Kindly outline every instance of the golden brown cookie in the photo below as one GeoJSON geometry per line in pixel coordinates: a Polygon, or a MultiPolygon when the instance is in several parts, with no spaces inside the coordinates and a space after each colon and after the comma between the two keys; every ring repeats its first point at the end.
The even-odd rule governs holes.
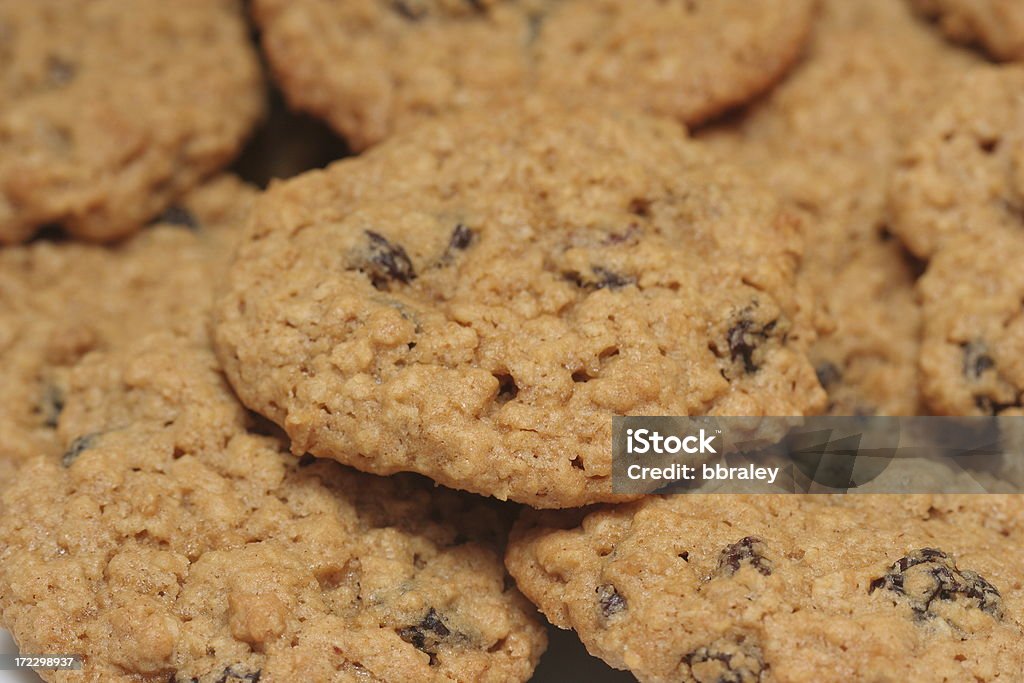
{"type": "Polygon", "coordinates": [[[817,293],[821,316],[818,341],[808,351],[820,382],[828,394],[828,413],[835,415],[916,415],[922,413],[917,362],[920,351],[921,313],[914,289],[916,271],[894,238],[872,237],[857,245],[851,245],[837,235],[826,237],[822,233],[835,227],[819,225],[820,233],[809,232],[808,241],[823,240],[806,248],[805,265],[800,276],[801,282],[817,293]]]}
{"type": "Polygon", "coordinates": [[[505,561],[521,589],[558,627],[575,629],[589,650],[615,667],[629,669],[644,683],[688,682],[807,683],[825,681],[976,681],[988,683],[1014,679],[1024,668],[1024,591],[1020,580],[1022,498],[1018,496],[715,496],[652,497],[619,507],[567,513],[526,513],[514,532],[505,561]]]}
{"type": "Polygon", "coordinates": [[[819,296],[819,340],[811,351],[835,414],[919,414],[917,363],[921,316],[911,288],[917,271],[887,232],[887,190],[905,133],[956,76],[978,60],[947,45],[911,14],[903,0],[825,1],[806,57],[784,82],[742,116],[706,132],[701,138],[725,157],[747,165],[784,198],[802,210],[806,226],[806,257],[800,280],[819,296]]]}
{"type": "Polygon", "coordinates": [[[58,449],[54,430],[65,401],[65,373],[90,351],[121,347],[145,333],[173,330],[197,339],[204,337],[216,276],[222,272],[236,238],[240,235],[254,190],[231,176],[220,176],[187,194],[144,231],[119,245],[106,247],[68,242],[41,241],[0,250],[0,413],[0,482],[6,482],[17,463],[31,456],[58,449]]]}
{"type": "Polygon", "coordinates": [[[983,242],[996,230],[1024,232],[1024,66],[1002,67],[980,67],[965,74],[950,87],[948,95],[917,128],[903,151],[891,188],[892,228],[914,253],[927,259],[956,236],[968,236],[983,242]]]}
{"type": "Polygon", "coordinates": [[[611,498],[610,418],[616,414],[800,415],[820,409],[823,396],[803,352],[807,342],[793,282],[801,245],[793,221],[770,195],[740,173],[711,159],[674,124],[631,114],[614,117],[591,111],[571,111],[535,102],[515,111],[476,112],[436,121],[393,139],[364,155],[277,185],[259,201],[249,237],[240,249],[217,313],[216,345],[228,376],[245,404],[285,428],[297,453],[309,452],[379,474],[416,470],[446,485],[543,507],[567,507],[611,498]]]}
{"type": "Polygon", "coordinates": [[[73,236],[94,241],[106,241],[133,233],[203,178],[232,160],[263,110],[261,72],[238,1],[223,0],[1,0],[0,5],[0,197],[0,243],[22,242],[44,225],[57,224],[73,236]]]}
{"type": "Polygon", "coordinates": [[[700,122],[769,88],[798,56],[813,17],[813,0],[522,0],[256,0],[253,9],[270,63],[292,105],[327,119],[358,151],[405,127],[414,118],[496,102],[515,107],[525,90],[541,89],[562,98],[583,98],[597,107],[624,106],[679,118],[688,123],[700,122]]]}
{"type": "Polygon", "coordinates": [[[948,96],[919,127],[905,149],[890,192],[894,229],[909,247],[931,261],[919,285],[925,324],[920,361],[923,394],[931,410],[940,414],[965,415],[1019,413],[1024,391],[1024,330],[1020,318],[1020,302],[1024,292],[1019,263],[1024,256],[1024,70],[1020,67],[983,67],[968,72],[950,90],[948,96]]]}
{"type": "Polygon", "coordinates": [[[909,0],[912,6],[925,17],[936,20],[944,33],[954,41],[970,44],[979,43],[994,57],[1003,60],[1024,60],[1024,5],[1017,0],[909,0]]]}
{"type": "Polygon", "coordinates": [[[954,238],[935,254],[919,284],[924,314],[924,333],[920,361],[923,393],[931,410],[940,415],[1021,415],[1024,402],[1024,317],[1021,306],[1024,295],[1024,275],[1020,266],[1024,257],[1024,233],[994,230],[982,239],[970,236],[954,238]]]}
{"type": "Polygon", "coordinates": [[[0,521],[0,610],[23,652],[81,653],[86,671],[43,674],[51,681],[156,682],[449,681],[527,681],[546,642],[533,610],[506,578],[497,545],[502,539],[500,512],[477,501],[408,477],[381,479],[348,470],[333,462],[294,458],[278,438],[255,433],[252,419],[232,395],[210,351],[169,335],[154,335],[120,352],[93,354],[74,370],[59,428],[64,454],[42,456],[25,465],[2,497],[6,513],[0,521]]]}

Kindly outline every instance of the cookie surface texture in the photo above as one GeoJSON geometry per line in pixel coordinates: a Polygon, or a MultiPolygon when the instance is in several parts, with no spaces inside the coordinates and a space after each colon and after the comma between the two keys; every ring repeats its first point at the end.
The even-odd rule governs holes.
{"type": "Polygon", "coordinates": [[[285,428],[297,454],[308,452],[380,474],[415,470],[449,486],[544,507],[566,507],[610,498],[610,416],[617,414],[799,415],[820,409],[823,396],[803,351],[807,343],[793,286],[801,245],[793,222],[772,197],[741,173],[708,159],[674,124],[636,116],[610,117],[591,112],[568,112],[535,103],[519,111],[465,115],[436,121],[363,155],[275,186],[259,204],[216,311],[216,345],[229,378],[245,404],[285,428]]]}
{"type": "Polygon", "coordinates": [[[242,230],[255,190],[229,174],[211,180],[187,194],[138,235],[115,246],[43,241],[0,249],[0,383],[5,388],[0,397],[0,483],[9,481],[17,465],[35,454],[60,452],[55,429],[66,400],[67,372],[91,351],[120,348],[151,332],[175,332],[197,340],[207,338],[208,317],[216,283],[242,230]]]}
{"type": "Polygon", "coordinates": [[[906,135],[950,83],[979,60],[971,53],[954,48],[913,15],[902,0],[823,1],[807,54],[785,81],[743,115],[698,136],[724,157],[746,166],[800,212],[805,224],[806,250],[800,281],[816,295],[819,306],[817,321],[818,340],[810,353],[829,396],[829,413],[843,415],[877,414],[912,415],[921,413],[917,364],[921,316],[912,287],[918,271],[892,236],[887,214],[888,188],[906,135]]]}
{"type": "Polygon", "coordinates": [[[967,44],[981,44],[993,58],[1007,61],[1024,59],[1024,6],[1014,0],[908,0],[922,16],[936,21],[943,32],[954,41],[967,44]]]}
{"type": "Polygon", "coordinates": [[[501,517],[481,501],[437,488],[419,478],[378,479],[327,461],[308,462],[290,455],[277,437],[260,435],[221,377],[212,352],[180,338],[156,334],[120,352],[92,355],[75,368],[58,430],[66,452],[32,460],[23,467],[17,483],[5,490],[0,550],[0,606],[4,621],[24,651],[73,652],[84,654],[85,672],[46,672],[49,681],[157,682],[430,681],[527,681],[546,641],[531,607],[506,579],[499,552],[501,517]]]}
{"type": "Polygon", "coordinates": [[[679,494],[586,513],[527,513],[513,534],[506,563],[521,588],[557,626],[576,629],[589,651],[613,666],[631,670],[642,683],[733,681],[759,683],[859,680],[999,681],[1014,677],[1024,664],[1021,646],[1024,599],[1020,581],[1020,496],[718,496],[713,500],[679,494]]]}
{"type": "Polygon", "coordinates": [[[106,241],[132,234],[206,176],[231,162],[263,110],[262,76],[239,4],[231,0],[183,0],[171,3],[158,0],[5,0],[0,3],[0,30],[3,36],[0,88],[0,244],[25,241],[41,227],[56,224],[75,237],[92,241],[106,241]]]}
{"type": "Polygon", "coordinates": [[[696,123],[745,101],[771,86],[798,56],[813,20],[813,0],[716,0],[712,1],[588,0],[258,0],[254,14],[263,32],[263,44],[279,83],[293,105],[327,119],[356,149],[362,149],[405,127],[415,118],[497,102],[515,106],[525,90],[541,90],[590,102],[593,107],[627,106],[696,123]]]}

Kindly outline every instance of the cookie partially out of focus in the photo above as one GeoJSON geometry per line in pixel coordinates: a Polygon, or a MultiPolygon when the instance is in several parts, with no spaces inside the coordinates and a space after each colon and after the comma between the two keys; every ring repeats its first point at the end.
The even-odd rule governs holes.
{"type": "Polygon", "coordinates": [[[839,415],[913,415],[922,412],[917,364],[922,316],[912,288],[918,272],[889,229],[887,207],[889,181],[897,166],[904,137],[959,76],[981,60],[968,51],[951,46],[914,15],[903,0],[823,0],[806,55],[784,82],[738,117],[706,130],[698,136],[724,157],[748,167],[805,217],[806,250],[799,280],[817,296],[818,339],[810,353],[829,398],[828,412],[839,415]]]}
{"type": "Polygon", "coordinates": [[[0,248],[0,414],[0,488],[10,481],[17,466],[31,456],[59,451],[55,429],[65,403],[67,372],[90,352],[123,347],[139,337],[154,332],[175,332],[197,340],[206,339],[207,319],[217,281],[244,226],[255,190],[232,176],[222,174],[186,194],[142,232],[114,246],[38,240],[30,244],[0,248]]]}
{"type": "Polygon", "coordinates": [[[920,357],[921,387],[929,409],[941,415],[976,415],[1019,414],[1024,403],[1024,320],[1021,315],[1024,281],[1019,264],[1024,256],[1024,67],[980,67],[963,75],[919,127],[905,149],[891,189],[892,227],[909,247],[930,261],[918,285],[924,316],[924,331],[920,357]]]}
{"type": "Polygon", "coordinates": [[[798,56],[812,23],[814,0],[562,0],[256,0],[253,8],[270,64],[291,105],[325,118],[358,151],[406,127],[419,117],[499,103],[516,107],[525,91],[544,90],[559,98],[585,99],[594,107],[629,107],[697,123],[752,98],[774,84],[798,56]]]}
{"type": "Polygon", "coordinates": [[[1016,0],[908,0],[923,17],[936,21],[943,32],[952,40],[967,44],[980,44],[994,58],[1007,61],[1024,59],[1024,4],[1016,0]]]}
{"type": "Polygon", "coordinates": [[[0,69],[0,243],[20,243],[45,226],[56,225],[75,237],[92,241],[109,241],[135,232],[203,178],[231,162],[262,113],[264,96],[259,63],[239,3],[232,0],[4,0],[0,2],[0,69]]]}

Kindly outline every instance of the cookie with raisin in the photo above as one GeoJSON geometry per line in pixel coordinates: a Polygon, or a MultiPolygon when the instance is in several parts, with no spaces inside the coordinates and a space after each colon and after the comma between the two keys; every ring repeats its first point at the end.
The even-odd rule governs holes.
{"type": "Polygon", "coordinates": [[[913,253],[924,259],[928,259],[952,240],[964,236],[985,242],[994,231],[1024,233],[1024,66],[995,67],[987,66],[969,70],[955,82],[940,102],[916,128],[901,154],[890,191],[892,229],[913,253]]]}
{"type": "Polygon", "coordinates": [[[0,444],[1,482],[6,485],[19,463],[32,456],[60,450],[55,429],[66,402],[66,372],[92,351],[119,348],[148,333],[160,331],[178,332],[195,339],[206,339],[207,320],[219,275],[224,270],[236,239],[242,234],[247,211],[256,191],[233,176],[223,175],[206,182],[177,201],[139,234],[115,245],[94,245],[68,241],[37,240],[29,244],[0,248],[0,386],[0,444]]]}
{"type": "Polygon", "coordinates": [[[802,245],[795,224],[773,196],[737,170],[710,158],[673,123],[636,115],[612,116],[592,110],[568,110],[535,100],[518,110],[474,112],[434,121],[354,158],[273,186],[256,205],[250,232],[238,252],[215,315],[215,347],[242,402],[285,429],[296,452],[331,458],[377,475],[414,470],[449,486],[544,507],[566,507],[615,498],[611,491],[611,416],[618,414],[800,415],[820,410],[824,397],[806,356],[807,332],[793,283],[802,245]]]}
{"type": "Polygon", "coordinates": [[[811,354],[829,396],[829,413],[840,415],[912,415],[922,413],[917,365],[922,317],[912,289],[920,267],[892,237],[887,205],[889,188],[906,134],[960,75],[980,61],[974,54],[949,46],[911,13],[902,0],[824,1],[805,57],[780,86],[739,115],[697,135],[724,157],[748,167],[803,214],[807,246],[800,281],[817,295],[817,340],[811,354]]]}
{"type": "Polygon", "coordinates": [[[355,472],[333,462],[293,457],[279,434],[256,421],[234,398],[207,345],[160,333],[114,352],[92,354],[74,369],[58,429],[64,453],[31,459],[2,495],[5,513],[0,524],[0,605],[5,623],[24,652],[72,652],[82,655],[84,672],[41,672],[50,681],[158,682],[424,681],[527,681],[546,643],[534,611],[507,578],[499,556],[508,514],[484,501],[434,487],[429,481],[409,476],[384,479],[355,472]]]}
{"type": "Polygon", "coordinates": [[[1022,558],[1020,535],[1021,496],[993,495],[982,496],[872,495],[844,496],[691,496],[651,497],[621,506],[571,512],[527,511],[515,528],[505,561],[520,588],[556,626],[575,629],[590,652],[617,668],[630,670],[643,683],[689,682],[808,683],[824,680],[972,680],[994,682],[1014,677],[1024,664],[1024,600],[1019,569],[1022,558]]]}
{"type": "Polygon", "coordinates": [[[233,0],[3,0],[0,4],[0,212],[0,243],[21,243],[46,226],[58,225],[71,236],[91,241],[109,241],[131,235],[210,174],[229,164],[262,114],[264,94],[259,61],[249,39],[240,3],[233,0]]]}
{"type": "Polygon", "coordinates": [[[1024,71],[1017,67],[983,67],[965,74],[939,107],[923,122],[907,146],[894,180],[891,201],[894,229],[908,246],[930,261],[918,285],[924,316],[924,332],[920,362],[924,397],[932,411],[946,415],[989,415],[1020,411],[1024,389],[1024,369],[1019,360],[1024,341],[1019,302],[1024,288],[1017,264],[1024,253],[1024,71]]]}

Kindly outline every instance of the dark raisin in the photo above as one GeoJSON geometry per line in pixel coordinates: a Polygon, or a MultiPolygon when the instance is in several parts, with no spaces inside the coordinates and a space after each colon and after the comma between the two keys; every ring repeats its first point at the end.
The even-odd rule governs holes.
{"type": "Polygon", "coordinates": [[[590,290],[609,289],[617,289],[636,284],[636,278],[621,275],[601,266],[592,266],[590,277],[574,272],[565,273],[565,277],[579,287],[590,290]]]}
{"type": "Polygon", "coordinates": [[[398,634],[402,640],[411,644],[418,649],[431,655],[431,664],[435,663],[435,656],[440,645],[447,639],[452,636],[452,632],[443,622],[435,609],[431,607],[427,613],[417,625],[402,628],[398,630],[398,634]]]}
{"type": "Polygon", "coordinates": [[[627,609],[627,600],[617,591],[615,587],[609,584],[605,584],[597,587],[596,592],[603,617],[608,618],[624,611],[627,609]]]}
{"type": "Polygon", "coordinates": [[[995,400],[988,396],[984,395],[976,395],[974,398],[975,405],[983,414],[994,416],[1006,409],[1011,408],[1020,407],[1020,399],[1009,402],[1003,402],[995,400]]]}
{"type": "Polygon", "coordinates": [[[262,673],[261,669],[254,672],[249,672],[242,670],[241,673],[237,667],[226,667],[223,672],[220,678],[217,679],[216,683],[228,683],[231,681],[244,681],[248,683],[259,683],[262,673]]]}
{"type": "Polygon", "coordinates": [[[61,461],[63,467],[67,468],[71,466],[83,452],[94,446],[98,435],[96,434],[88,434],[77,438],[71,443],[69,447],[62,456],[61,461]]]}
{"type": "Polygon", "coordinates": [[[196,230],[200,227],[200,223],[196,216],[186,207],[179,205],[173,205],[169,207],[155,219],[155,223],[162,224],[173,225],[187,228],[191,230],[196,230]]]}
{"type": "Polygon", "coordinates": [[[728,576],[736,573],[743,564],[748,564],[763,575],[768,576],[772,574],[771,562],[764,555],[765,545],[763,540],[754,536],[747,536],[728,546],[721,552],[718,564],[718,573],[728,576]]]}
{"type": "Polygon", "coordinates": [[[743,365],[746,372],[751,373],[757,371],[759,367],[753,356],[757,349],[772,333],[776,326],[776,321],[770,321],[762,325],[749,317],[750,309],[745,309],[740,315],[740,319],[729,329],[727,338],[731,361],[742,359],[743,365]]]}
{"type": "Polygon", "coordinates": [[[871,581],[869,585],[869,594],[879,590],[888,590],[907,602],[918,619],[923,620],[935,618],[935,601],[946,602],[963,601],[966,606],[978,609],[998,619],[1002,617],[1002,602],[1000,593],[991,583],[973,571],[960,570],[952,559],[943,551],[932,548],[921,548],[896,561],[884,575],[871,581]]]}
{"type": "Polygon", "coordinates": [[[427,13],[424,7],[418,2],[407,0],[392,0],[391,6],[393,10],[404,18],[411,21],[418,21],[424,18],[427,13]]]}
{"type": "Polygon", "coordinates": [[[44,388],[39,408],[43,420],[43,424],[47,427],[52,428],[56,428],[61,413],[64,407],[64,399],[62,391],[59,388],[52,385],[48,385],[44,388]]]}
{"type": "Polygon", "coordinates": [[[764,661],[760,648],[744,643],[721,641],[710,646],[702,647],[684,656],[683,661],[690,669],[691,676],[698,683],[759,683],[764,673],[769,667],[764,661]]]}
{"type": "Polygon", "coordinates": [[[649,217],[650,215],[651,204],[650,200],[643,198],[635,198],[629,203],[628,210],[630,213],[639,217],[649,217]]]}
{"type": "Polygon", "coordinates": [[[47,62],[47,78],[52,85],[57,86],[64,86],[74,80],[76,73],[76,69],[74,64],[60,57],[54,56],[50,56],[47,62]]]}
{"type": "Polygon", "coordinates": [[[819,383],[826,389],[834,385],[840,381],[842,377],[841,371],[835,364],[825,360],[816,367],[816,373],[819,383]]]}
{"type": "Polygon", "coordinates": [[[992,154],[998,149],[1000,141],[998,138],[986,138],[978,140],[978,146],[985,154],[992,154]]]}
{"type": "Polygon", "coordinates": [[[976,341],[961,344],[963,355],[963,367],[962,369],[964,376],[973,379],[977,379],[986,371],[994,367],[995,363],[994,359],[989,355],[987,347],[984,342],[976,341]]]}
{"type": "Polygon", "coordinates": [[[365,231],[369,244],[368,263],[365,268],[375,288],[386,289],[389,281],[398,281],[404,283],[408,283],[416,277],[412,262],[404,249],[399,245],[394,244],[378,233],[371,231],[365,231]]]}
{"type": "Polygon", "coordinates": [[[473,240],[475,235],[473,231],[463,224],[459,222],[454,229],[449,242],[448,251],[459,250],[463,250],[469,247],[473,240]]]}

